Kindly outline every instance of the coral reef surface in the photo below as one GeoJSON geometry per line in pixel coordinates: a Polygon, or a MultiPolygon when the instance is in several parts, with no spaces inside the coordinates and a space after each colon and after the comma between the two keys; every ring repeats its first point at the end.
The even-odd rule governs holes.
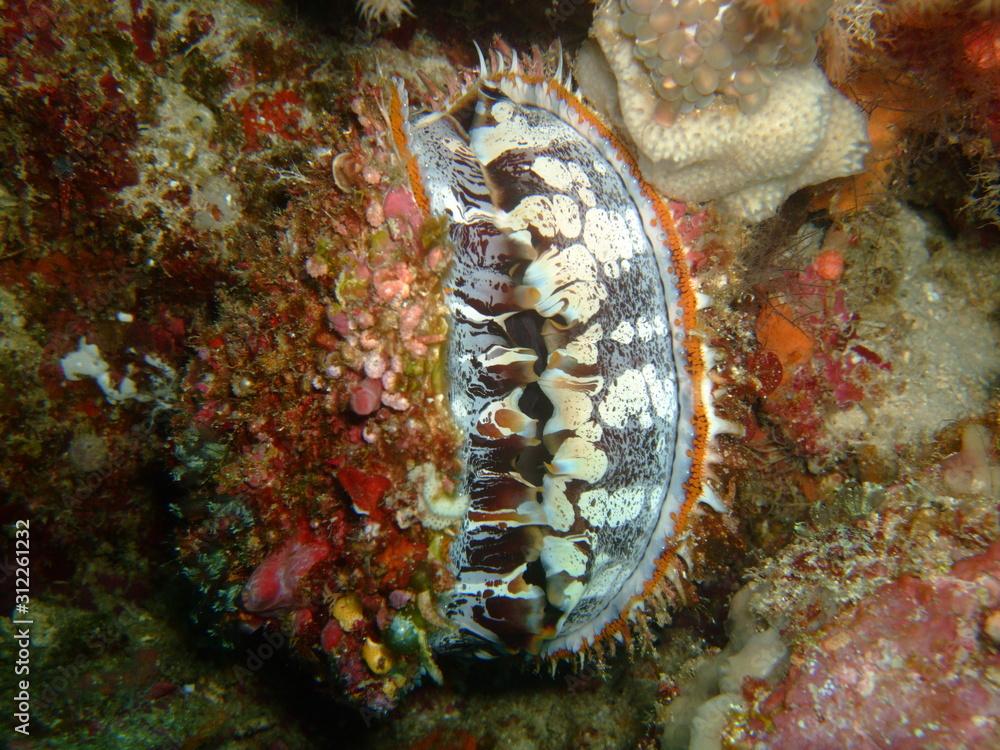
{"type": "Polygon", "coordinates": [[[5,548],[0,553],[0,690],[28,719],[4,722],[2,742],[13,748],[383,748],[990,747],[998,745],[1000,419],[997,183],[999,32],[995,3],[858,0],[604,3],[596,5],[580,2],[355,3],[11,0],[0,6],[0,506],[5,548]],[[446,281],[453,253],[446,219],[424,215],[385,114],[399,78],[414,110],[438,111],[478,73],[473,41],[551,72],[562,48],[588,101],[609,116],[599,127],[646,150],[620,106],[623,69],[646,89],[646,114],[671,122],[689,155],[741,140],[698,131],[722,110],[764,128],[796,98],[781,89],[808,83],[812,112],[785,118],[796,148],[742,138],[742,156],[781,170],[742,169],[731,151],[704,169],[724,188],[713,195],[662,191],[690,255],[687,266],[702,294],[696,329],[713,350],[712,384],[721,414],[740,429],[718,438],[712,478],[728,514],[709,517],[671,573],[670,621],[590,650],[574,664],[432,651],[450,625],[435,604],[450,587],[462,439],[448,407],[446,281]],[[620,71],[601,62],[600,40],[621,46],[620,71]],[[873,149],[863,163],[864,123],[873,149]]]}

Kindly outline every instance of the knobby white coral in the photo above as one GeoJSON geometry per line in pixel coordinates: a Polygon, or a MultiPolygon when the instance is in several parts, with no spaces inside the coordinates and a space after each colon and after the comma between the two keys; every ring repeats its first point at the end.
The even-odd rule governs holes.
{"type": "MultiPolygon", "coordinates": [[[[639,5],[676,6],[680,11],[690,4],[700,6],[705,16],[691,23],[680,17],[674,22],[696,43],[685,46],[679,63],[674,63],[671,32],[660,32],[650,15],[650,30],[640,26],[633,32],[627,16],[634,1],[606,0],[597,9],[591,33],[600,47],[584,47],[576,75],[584,92],[599,105],[610,98],[602,89],[612,79],[598,70],[610,68],[616,89],[616,104],[607,114],[625,130],[635,144],[644,176],[668,197],[693,201],[718,200],[721,208],[753,222],[772,215],[789,194],[802,187],[860,171],[868,146],[865,120],[861,112],[831,86],[811,58],[816,46],[799,41],[810,48],[780,60],[780,46],[766,36],[748,50],[741,44],[729,68],[750,67],[763,82],[765,96],[748,102],[739,87],[737,74],[730,74],[734,88],[716,74],[718,89],[695,90],[677,105],[653,87],[687,86],[685,55],[690,55],[697,76],[703,64],[694,58],[700,50],[703,61],[715,43],[726,43],[729,24],[724,13],[730,3],[667,0],[639,5]],[[647,52],[638,49],[648,34],[663,33],[656,54],[668,54],[666,74],[660,66],[652,76],[647,52]],[[719,26],[721,36],[705,41],[704,27],[719,26]]],[[[740,39],[755,39],[753,33],[742,33],[740,39]]]]}
{"type": "Polygon", "coordinates": [[[413,16],[411,0],[357,0],[358,13],[369,23],[386,23],[391,26],[398,26],[404,14],[413,16]]]}

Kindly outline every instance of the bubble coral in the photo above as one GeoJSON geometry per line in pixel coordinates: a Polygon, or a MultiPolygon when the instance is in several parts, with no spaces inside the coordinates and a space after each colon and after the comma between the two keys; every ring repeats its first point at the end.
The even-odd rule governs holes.
{"type": "MultiPolygon", "coordinates": [[[[833,89],[813,61],[816,51],[816,36],[826,22],[829,0],[790,3],[700,0],[605,0],[596,11],[592,31],[617,84],[617,117],[638,148],[643,175],[670,197],[695,201],[720,199],[723,209],[753,222],[766,218],[797,188],[860,171],[867,144],[864,117],[848,100],[833,89]]],[[[601,82],[592,72],[601,62],[591,46],[577,75],[586,94],[601,82]]]]}

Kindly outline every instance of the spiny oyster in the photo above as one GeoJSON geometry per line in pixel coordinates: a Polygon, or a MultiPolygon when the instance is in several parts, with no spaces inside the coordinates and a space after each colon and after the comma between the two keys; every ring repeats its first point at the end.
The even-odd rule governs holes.
{"type": "Polygon", "coordinates": [[[562,83],[520,73],[515,59],[511,70],[485,71],[470,92],[447,111],[407,117],[404,91],[394,91],[394,137],[410,171],[415,196],[431,213],[448,216],[455,253],[447,301],[453,316],[449,363],[451,410],[466,438],[461,488],[470,503],[451,553],[456,583],[443,608],[457,628],[457,644],[554,655],[576,652],[605,633],[618,633],[659,591],[657,585],[699,500],[720,506],[703,481],[707,447],[714,426],[706,378],[707,353],[693,332],[696,298],[670,212],[638,175],[635,164],[606,128],[562,83]]]}

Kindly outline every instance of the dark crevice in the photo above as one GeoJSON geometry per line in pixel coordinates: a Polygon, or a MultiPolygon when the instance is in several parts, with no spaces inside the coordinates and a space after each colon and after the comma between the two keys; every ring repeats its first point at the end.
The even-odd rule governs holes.
{"type": "Polygon", "coordinates": [[[516,313],[506,321],[505,325],[507,337],[514,346],[529,348],[537,354],[537,360],[534,366],[535,374],[539,375],[544,371],[548,357],[548,353],[545,341],[542,334],[542,328],[545,319],[533,310],[516,313]]]}
{"type": "Polygon", "coordinates": [[[546,587],[546,576],[543,564],[539,558],[535,561],[528,563],[523,574],[524,581],[529,584],[535,585],[544,590],[546,587]]]}
{"type": "MultiPolygon", "coordinates": [[[[504,324],[506,335],[512,346],[528,348],[535,352],[537,357],[534,367],[535,374],[540,375],[544,372],[548,357],[548,348],[541,331],[547,320],[533,310],[527,310],[511,316],[504,324]]],[[[551,460],[552,455],[542,444],[525,448],[515,459],[514,468],[524,479],[540,487],[546,472],[545,463],[551,460]]],[[[518,403],[518,407],[527,417],[537,420],[540,437],[548,420],[554,411],[551,403],[536,381],[524,386],[524,391],[518,403]]]]}
{"type": "Polygon", "coordinates": [[[540,430],[553,414],[553,407],[547,396],[543,392],[536,381],[524,387],[524,392],[519,401],[518,406],[523,413],[530,418],[538,420],[540,430]]]}
{"type": "Polygon", "coordinates": [[[515,460],[514,469],[527,481],[541,488],[546,471],[545,463],[553,458],[543,445],[539,444],[524,449],[515,460]]]}

